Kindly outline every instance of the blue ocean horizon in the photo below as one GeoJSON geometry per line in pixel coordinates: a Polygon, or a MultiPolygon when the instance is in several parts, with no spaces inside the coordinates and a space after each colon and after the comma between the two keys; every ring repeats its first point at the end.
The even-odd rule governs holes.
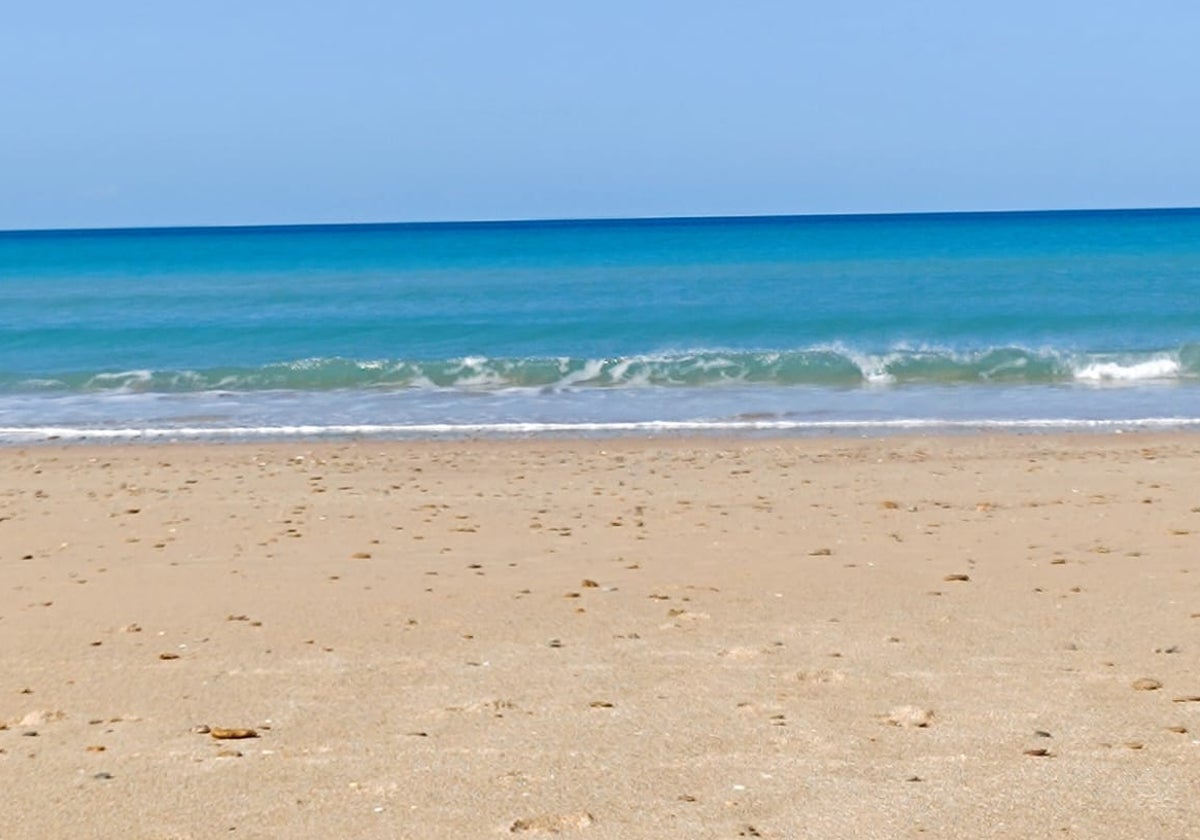
{"type": "Polygon", "coordinates": [[[712,433],[884,433],[901,429],[1116,429],[1200,426],[1200,209],[379,224],[361,225],[0,232],[0,442],[268,437],[712,433]]]}

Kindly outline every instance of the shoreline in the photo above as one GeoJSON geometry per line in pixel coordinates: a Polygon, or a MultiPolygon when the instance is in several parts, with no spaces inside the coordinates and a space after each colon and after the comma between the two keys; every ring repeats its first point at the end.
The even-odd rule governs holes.
{"type": "Polygon", "coordinates": [[[651,440],[677,439],[718,440],[864,440],[912,437],[1029,436],[1155,434],[1190,434],[1200,429],[1200,417],[1146,417],[1118,419],[1079,418],[979,420],[910,419],[814,421],[654,421],[558,423],[530,422],[454,424],[288,426],[213,428],[166,427],[162,428],[0,427],[0,450],[11,447],[53,445],[105,446],[201,445],[221,443],[318,444],[500,441],[651,440]]]}
{"type": "Polygon", "coordinates": [[[498,440],[69,443],[0,448],[0,809],[13,817],[3,836],[333,836],[466,837],[521,834],[595,838],[844,835],[903,837],[1193,837],[1200,825],[1200,437],[1191,432],[987,434],[752,438],[692,436],[498,440]],[[213,731],[243,728],[258,737],[218,740],[213,731]]]}
{"type": "Polygon", "coordinates": [[[637,455],[650,459],[686,452],[755,454],[789,452],[796,458],[823,460],[832,453],[869,462],[872,456],[905,457],[916,451],[923,460],[932,451],[940,458],[979,458],[1002,461],[1030,453],[1090,454],[1113,453],[1136,454],[1150,447],[1167,447],[1177,453],[1200,455],[1200,434],[1190,428],[1102,428],[1042,429],[973,427],[953,430],[901,429],[879,434],[852,434],[839,430],[818,434],[791,434],[768,431],[753,433],[713,433],[667,432],[643,434],[572,434],[483,436],[415,436],[410,438],[338,437],[297,437],[161,439],[56,440],[0,444],[0,462],[48,453],[53,460],[63,456],[72,469],[86,469],[102,455],[109,464],[114,457],[148,463],[158,456],[182,455],[188,463],[212,453],[223,467],[226,459],[254,455],[287,462],[350,458],[369,460],[368,454],[406,459],[449,455],[539,457],[574,455],[584,459],[612,454],[637,455]]]}

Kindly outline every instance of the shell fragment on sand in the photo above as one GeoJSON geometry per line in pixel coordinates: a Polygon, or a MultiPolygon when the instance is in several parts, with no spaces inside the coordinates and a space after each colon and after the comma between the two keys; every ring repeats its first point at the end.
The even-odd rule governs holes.
{"type": "Polygon", "coordinates": [[[31,727],[43,725],[53,722],[61,721],[66,717],[65,713],[59,710],[36,710],[28,713],[19,721],[18,725],[24,727],[31,727]]]}
{"type": "Polygon", "coordinates": [[[229,728],[213,727],[208,731],[212,738],[222,740],[231,740],[255,738],[259,737],[258,733],[255,729],[247,728],[229,728]]]}

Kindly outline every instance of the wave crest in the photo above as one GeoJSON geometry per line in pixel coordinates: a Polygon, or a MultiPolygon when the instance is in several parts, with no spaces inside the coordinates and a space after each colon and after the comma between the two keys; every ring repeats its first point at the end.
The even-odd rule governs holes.
{"type": "Polygon", "coordinates": [[[303,359],[248,368],[214,368],[203,370],[159,370],[101,371],[30,375],[0,374],[0,392],[159,393],[285,390],[308,391],[373,388],[388,389],[414,388],[489,391],[523,388],[549,390],[592,388],[702,387],[731,384],[785,386],[849,387],[872,385],[1002,383],[1006,384],[1119,383],[1200,379],[1200,343],[1174,349],[1116,354],[1080,353],[1012,347],[989,348],[975,351],[898,347],[883,353],[868,353],[840,346],[787,350],[751,351],[715,350],[605,358],[559,357],[515,358],[470,357],[440,360],[357,360],[341,358],[303,359]]]}

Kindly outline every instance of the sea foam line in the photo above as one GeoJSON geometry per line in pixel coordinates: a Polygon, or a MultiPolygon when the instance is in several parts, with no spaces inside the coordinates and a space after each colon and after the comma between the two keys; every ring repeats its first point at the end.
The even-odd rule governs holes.
{"type": "Polygon", "coordinates": [[[856,431],[921,430],[1099,430],[1200,428],[1200,417],[1150,417],[1119,419],[1057,418],[991,419],[900,418],[884,420],[840,420],[818,421],[792,420],[659,421],[580,422],[571,423],[523,422],[471,423],[242,426],[236,427],[159,427],[95,428],[56,426],[34,427],[0,427],[0,442],[76,441],[91,440],[111,441],[128,440],[364,437],[529,436],[576,433],[581,435],[692,432],[708,433],[856,431]]]}

